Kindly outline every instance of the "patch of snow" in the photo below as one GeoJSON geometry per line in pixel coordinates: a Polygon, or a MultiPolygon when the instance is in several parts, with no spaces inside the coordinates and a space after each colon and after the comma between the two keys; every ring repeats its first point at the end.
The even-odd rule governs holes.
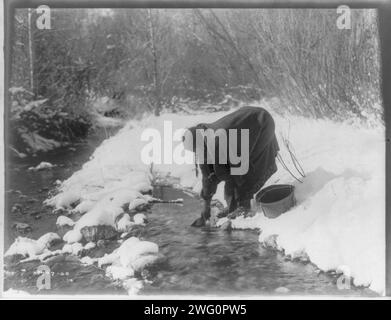
{"type": "Polygon", "coordinates": [[[135,237],[131,237],[122,243],[121,246],[110,254],[107,254],[103,257],[99,259],[98,264],[100,266],[107,264],[116,264],[126,268],[126,267],[130,267],[134,270],[139,270],[143,268],[148,264],[156,260],[158,252],[158,247],[155,243],[147,241],[142,241],[135,237]],[[153,256],[154,260],[151,259],[153,256]]]}
{"type": "Polygon", "coordinates": [[[75,186],[71,189],[66,192],[62,192],[58,194],[54,197],[50,199],[45,200],[43,204],[54,206],[56,210],[61,209],[65,209],[70,208],[70,205],[74,203],[80,199],[80,194],[81,192],[79,187],[75,186]]]}
{"type": "Polygon", "coordinates": [[[284,287],[279,287],[275,289],[275,292],[281,294],[285,294],[290,292],[290,290],[288,288],[284,287]]]}
{"type": "Polygon", "coordinates": [[[11,146],[9,146],[10,150],[13,151],[16,156],[21,159],[25,158],[28,156],[25,153],[21,152],[20,152],[16,149],[11,146]]]}
{"type": "Polygon", "coordinates": [[[91,258],[91,257],[86,256],[82,258],[81,257],[80,261],[82,264],[88,266],[88,265],[92,265],[94,264],[96,260],[95,258],[91,258]]]}
{"type": "Polygon", "coordinates": [[[147,195],[146,195],[142,198],[137,198],[133,200],[129,203],[128,209],[131,210],[135,209],[136,208],[141,205],[146,204],[147,204],[149,199],[147,195]]]}
{"type": "Polygon", "coordinates": [[[46,169],[50,169],[54,167],[55,165],[52,164],[48,162],[44,162],[44,161],[42,162],[35,167],[29,167],[28,170],[31,171],[37,171],[46,169]]]}
{"type": "Polygon", "coordinates": [[[51,257],[63,254],[62,250],[57,250],[53,251],[46,249],[45,248],[44,252],[35,256],[32,256],[24,259],[20,261],[21,263],[38,260],[42,262],[51,257]]]}
{"type": "Polygon", "coordinates": [[[129,230],[135,223],[130,220],[130,216],[128,214],[124,214],[122,218],[118,221],[117,226],[117,230],[121,232],[125,232],[129,230]]]}
{"type": "Polygon", "coordinates": [[[57,218],[56,225],[61,227],[62,226],[74,226],[75,222],[67,216],[62,215],[57,218]]]}
{"type": "Polygon", "coordinates": [[[84,201],[78,204],[72,211],[73,212],[84,213],[89,211],[94,207],[95,203],[94,201],[88,200],[84,200],[84,201]]]}
{"type": "Polygon", "coordinates": [[[40,152],[46,152],[52,150],[61,146],[61,143],[55,140],[45,138],[35,132],[27,132],[27,131],[20,134],[21,139],[26,143],[33,153],[40,152]]]}
{"type": "Polygon", "coordinates": [[[26,93],[30,95],[32,95],[34,94],[22,87],[11,87],[10,89],[9,87],[9,92],[14,95],[18,94],[19,93],[26,93]]]}
{"type": "Polygon", "coordinates": [[[46,243],[43,241],[39,241],[32,239],[24,237],[18,237],[5,253],[5,256],[10,256],[18,254],[29,257],[33,257],[43,253],[45,251],[46,247],[46,243]]]}
{"type": "Polygon", "coordinates": [[[82,240],[82,235],[80,231],[81,230],[75,229],[77,230],[71,230],[66,233],[63,237],[63,240],[69,244],[72,243],[78,242],[82,240]]]}
{"type": "Polygon", "coordinates": [[[56,241],[61,240],[60,236],[57,234],[53,232],[49,232],[41,236],[37,241],[38,242],[44,245],[48,248],[49,248],[54,241],[56,241]]]}
{"type": "Polygon", "coordinates": [[[42,99],[38,100],[35,100],[31,101],[24,106],[24,111],[31,111],[31,110],[40,106],[45,103],[48,99],[42,99]]]}
{"type": "Polygon", "coordinates": [[[106,269],[106,274],[115,280],[121,280],[124,288],[128,291],[129,294],[136,294],[142,287],[142,282],[134,278],[132,278],[135,271],[142,270],[146,266],[156,261],[158,257],[158,246],[154,243],[147,241],[142,241],[135,237],[131,237],[123,242],[120,247],[115,250],[110,254],[106,254],[102,257],[98,259],[98,266],[100,267],[105,265],[109,265],[106,269]]]}
{"type": "Polygon", "coordinates": [[[110,98],[106,96],[104,96],[102,97],[97,98],[92,102],[92,106],[95,111],[102,114],[108,112],[115,110],[118,106],[113,99],[110,98]]]}
{"type": "Polygon", "coordinates": [[[126,279],[134,276],[134,271],[132,268],[128,268],[120,266],[111,265],[106,268],[106,275],[114,279],[115,280],[124,280],[126,279]]]}
{"type": "Polygon", "coordinates": [[[88,242],[84,247],[85,250],[89,250],[95,248],[96,246],[97,245],[93,242],[88,242]]]}
{"type": "Polygon", "coordinates": [[[228,221],[230,220],[226,217],[224,217],[219,219],[218,219],[216,223],[216,227],[220,227],[221,226],[228,221]]]}
{"type": "Polygon", "coordinates": [[[29,231],[31,231],[31,229],[32,229],[30,225],[26,223],[16,222],[13,224],[13,228],[17,230],[18,232],[22,232],[25,233],[29,231]]]}
{"type": "Polygon", "coordinates": [[[124,120],[116,118],[110,117],[105,116],[100,114],[94,114],[94,117],[96,125],[100,127],[107,128],[115,128],[123,126],[124,122],[124,120]]]}
{"type": "Polygon", "coordinates": [[[98,266],[101,267],[107,265],[112,264],[118,260],[118,256],[116,251],[113,252],[109,254],[106,254],[102,257],[98,259],[98,266]]]}
{"type": "Polygon", "coordinates": [[[63,254],[64,253],[68,253],[72,255],[77,255],[84,249],[82,244],[78,242],[74,242],[76,243],[69,244],[65,244],[62,249],[63,254]]]}
{"type": "Polygon", "coordinates": [[[10,298],[19,297],[23,297],[31,295],[28,292],[16,289],[10,288],[2,293],[3,297],[10,298]]]}
{"type": "Polygon", "coordinates": [[[147,219],[145,215],[146,214],[139,213],[135,215],[134,215],[133,219],[135,224],[144,225],[147,219]]]}
{"type": "Polygon", "coordinates": [[[128,295],[130,296],[135,295],[141,290],[143,286],[143,282],[135,278],[131,278],[126,280],[123,282],[123,287],[128,291],[128,295]]]}
{"type": "Polygon", "coordinates": [[[62,240],[56,233],[50,232],[40,237],[38,240],[36,240],[24,237],[18,237],[6,252],[4,256],[10,256],[18,254],[27,257],[20,262],[25,262],[39,259],[38,260],[42,261],[51,256],[61,253],[61,250],[52,251],[48,250],[52,243],[57,240],[62,240]]]}
{"type": "MultiPolygon", "coordinates": [[[[249,217],[245,218],[244,216],[240,216],[232,220],[231,219],[232,224],[232,228],[241,229],[253,229],[260,228],[261,226],[261,222],[263,214],[264,213],[258,212],[253,217],[249,217]]],[[[219,225],[220,221],[218,221],[219,225]]]]}
{"type": "MultiPolygon", "coordinates": [[[[146,202],[144,198],[149,198],[149,196],[144,196],[137,190],[141,186],[137,185],[130,187],[130,182],[124,180],[121,188],[115,188],[122,183],[111,183],[106,186],[103,191],[101,190],[92,194],[86,194],[86,198],[89,203],[93,199],[96,201],[92,208],[79,219],[74,225],[74,229],[67,232],[64,236],[64,241],[71,243],[81,241],[82,237],[80,230],[84,227],[88,226],[107,225],[119,228],[118,231],[126,231],[122,228],[130,227],[131,225],[130,221],[120,220],[120,225],[116,224],[117,217],[123,213],[123,206],[128,203],[132,203],[139,198],[138,204],[146,202]],[[125,187],[126,184],[129,187],[125,187]]],[[[136,172],[133,175],[135,179],[139,181],[148,177],[145,173],[136,172]]],[[[63,197],[60,195],[60,200],[63,205],[63,197]]],[[[137,220],[140,224],[141,217],[137,220]]],[[[129,180],[129,175],[125,178],[129,180]]],[[[149,179],[148,182],[150,184],[149,179]]]]}

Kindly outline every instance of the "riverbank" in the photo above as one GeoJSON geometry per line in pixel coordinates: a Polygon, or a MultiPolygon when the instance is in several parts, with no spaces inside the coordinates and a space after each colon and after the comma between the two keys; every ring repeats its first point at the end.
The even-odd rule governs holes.
{"type": "MultiPolygon", "coordinates": [[[[262,230],[259,241],[281,251],[293,259],[298,258],[312,262],[322,270],[336,272],[352,279],[354,285],[368,287],[381,294],[384,290],[384,236],[384,193],[384,126],[369,126],[358,121],[335,122],[330,120],[317,120],[288,115],[282,117],[269,108],[274,117],[280,146],[284,146],[281,137],[288,137],[307,175],[303,184],[298,185],[294,180],[280,165],[276,173],[266,184],[287,183],[297,185],[297,206],[276,220],[264,219],[261,213],[252,218],[239,218],[233,221],[234,228],[249,228],[262,230]]],[[[166,136],[165,127],[167,122],[172,126],[174,134],[177,129],[193,126],[197,123],[211,122],[227,114],[227,112],[191,115],[166,113],[158,117],[150,116],[138,121],[131,121],[114,137],[106,141],[96,150],[92,159],[79,171],[61,185],[59,195],[49,201],[52,205],[59,208],[68,206],[78,200],[78,208],[83,208],[89,216],[89,223],[100,221],[105,215],[103,207],[99,205],[99,210],[91,210],[103,194],[109,196],[117,188],[121,188],[125,185],[138,188],[146,188],[150,183],[145,175],[151,172],[151,167],[145,164],[140,157],[146,145],[141,138],[146,129],[153,128],[162,137],[166,136]],[[133,174],[138,177],[137,184],[131,184],[133,174]]],[[[172,163],[154,164],[153,169],[157,175],[176,177],[180,187],[199,192],[201,185],[194,172],[194,165],[172,163]]],[[[218,188],[215,198],[223,202],[223,182],[218,188]]],[[[281,155],[287,161],[290,157],[286,148],[281,148],[281,155]]],[[[120,210],[122,200],[124,205],[128,200],[123,199],[116,203],[116,208],[120,210]]],[[[174,142],[173,151],[181,143],[174,142]]],[[[75,236],[80,237],[76,231],[75,236]]]]}
{"type": "MultiPolygon", "coordinates": [[[[337,278],[334,274],[322,272],[313,265],[287,259],[278,251],[265,248],[258,242],[259,230],[237,230],[230,232],[208,227],[201,229],[193,228],[189,225],[198,216],[202,206],[201,199],[166,186],[155,188],[154,195],[162,199],[171,200],[182,198],[184,202],[183,206],[174,204],[155,204],[147,214],[148,223],[137,230],[137,236],[159,244],[159,251],[162,257],[160,262],[144,270],[140,277],[144,283],[138,294],[151,296],[162,295],[194,294],[228,296],[238,295],[245,296],[265,296],[286,294],[293,295],[316,295],[369,296],[374,295],[371,291],[353,287],[348,290],[339,290],[337,284],[337,278]]],[[[18,290],[32,294],[60,294],[123,295],[128,293],[120,283],[107,276],[105,269],[95,264],[85,265],[82,260],[86,253],[76,254],[60,254],[44,261],[34,260],[7,265],[5,276],[5,290],[18,290]],[[40,265],[49,266],[51,273],[51,290],[38,290],[36,282],[38,277],[37,270],[40,265]]],[[[26,216],[26,222],[31,224],[33,232],[24,235],[36,239],[48,232],[56,231],[56,219],[60,215],[46,210],[36,222],[26,216]]],[[[105,242],[104,246],[88,252],[88,256],[94,259],[110,253],[121,245],[116,240],[105,242]]],[[[58,161],[57,175],[63,170],[64,175],[77,163],[71,162],[67,166],[58,161]]],[[[33,173],[44,181],[55,172],[40,171],[33,173]]],[[[50,249],[54,251],[62,248],[63,242],[50,249]]],[[[23,176],[30,171],[19,170],[18,175],[23,176]]],[[[76,149],[80,156],[86,148],[76,149]]],[[[25,194],[29,199],[30,192],[24,188],[25,194]]],[[[16,232],[12,237],[18,236],[16,232]]]]}
{"type": "MultiPolygon", "coordinates": [[[[163,205],[155,205],[146,214],[149,221],[145,226],[138,228],[134,235],[139,238],[156,243],[159,247],[159,253],[167,264],[158,264],[156,270],[141,272],[138,276],[143,283],[140,293],[148,294],[178,291],[187,293],[200,292],[212,292],[216,288],[221,288],[221,292],[229,293],[231,287],[248,293],[271,294],[282,284],[281,292],[296,294],[341,294],[336,285],[337,274],[338,260],[332,261],[333,266],[321,268],[310,256],[303,260],[301,255],[283,255],[285,247],[284,242],[276,242],[275,250],[266,250],[262,247],[268,243],[266,238],[259,242],[257,231],[234,231],[230,234],[222,234],[217,230],[189,228],[188,217],[195,218],[202,208],[199,201],[183,194],[186,204],[182,207],[163,205]],[[325,284],[330,285],[331,291],[325,290],[322,282],[317,278],[326,275],[325,284]],[[182,254],[187,250],[194,253],[195,259],[182,254]],[[249,252],[242,249],[249,247],[249,252]],[[176,257],[183,257],[177,262],[176,257]],[[235,285],[238,275],[240,280],[235,285]]],[[[143,129],[152,127],[160,130],[165,120],[173,120],[177,128],[219,117],[223,113],[215,113],[210,115],[189,116],[165,114],[158,118],[150,117],[141,121],[132,121],[113,137],[105,141],[95,150],[91,159],[81,168],[81,163],[59,179],[68,179],[60,185],[58,197],[51,198],[55,208],[66,212],[76,207],[83,208],[92,219],[105,217],[103,202],[99,202],[98,211],[91,210],[94,204],[106,198],[118,197],[115,209],[129,203],[128,195],[131,188],[150,188],[150,182],[143,184],[144,174],[137,185],[132,177],[136,172],[150,172],[150,168],[139,162],[139,154],[143,145],[139,138],[143,129]],[[78,170],[69,177],[73,170],[78,170]]],[[[292,142],[297,149],[297,153],[304,161],[305,169],[311,172],[317,163],[334,174],[322,175],[330,180],[316,179],[318,188],[303,183],[303,190],[299,193],[298,204],[296,209],[297,221],[290,221],[293,230],[300,230],[294,226],[303,221],[311,225],[310,221],[301,219],[306,208],[312,208],[312,204],[318,204],[316,194],[321,197],[326,185],[345,171],[342,165],[356,166],[356,170],[366,171],[368,157],[376,162],[377,157],[382,158],[379,154],[367,152],[366,158],[358,157],[356,148],[359,144],[353,137],[357,134],[364,134],[374,150],[378,150],[376,143],[381,144],[375,131],[368,129],[360,131],[352,126],[337,124],[325,121],[306,120],[295,118],[300,123],[300,127],[314,130],[308,145],[298,144],[296,139],[306,136],[305,132],[293,131],[292,142]],[[339,153],[330,153],[330,147],[339,144],[351,147],[339,153]],[[346,162],[347,157],[361,159],[361,163],[346,162]],[[318,141],[323,134],[323,144],[314,147],[311,142],[318,141]],[[350,140],[339,140],[342,133],[349,133],[350,140]],[[332,127],[328,137],[323,133],[332,127]],[[341,156],[336,162],[335,154],[341,156]],[[326,154],[330,159],[324,163],[326,154]]],[[[154,168],[154,172],[175,177],[179,187],[197,191],[200,185],[193,172],[194,166],[159,165],[154,168]]],[[[287,237],[278,230],[280,219],[276,219],[273,229],[265,223],[260,223],[259,214],[255,218],[239,219],[233,223],[234,227],[252,229],[280,235],[282,241],[287,237]]],[[[339,254],[341,248],[349,249],[351,239],[334,245],[333,251],[322,251],[322,247],[330,241],[338,241],[338,237],[329,238],[325,235],[317,244],[319,252],[323,252],[326,263],[330,262],[329,258],[339,254]]],[[[359,289],[352,285],[350,290],[341,291],[346,295],[373,295],[371,290],[359,289]]],[[[108,246],[100,252],[98,256],[109,253],[120,246],[121,238],[117,242],[107,242],[108,246]]],[[[373,236],[372,241],[377,241],[382,235],[376,232],[378,227],[376,223],[369,229],[363,228],[373,236]]],[[[36,171],[38,181],[49,175],[53,183],[53,171],[36,171]]],[[[270,183],[290,179],[282,169],[270,183]]],[[[359,257],[359,267],[365,266],[366,251],[359,257]]],[[[37,183],[33,188],[33,195],[38,195],[39,188],[37,183]]],[[[100,268],[99,261],[94,260],[90,266],[100,268]]],[[[335,213],[351,215],[350,211],[341,212],[335,207],[335,213]]],[[[356,177],[351,174],[338,182],[352,178],[354,183],[356,177]]],[[[372,270],[374,274],[381,262],[377,261],[372,270]]],[[[307,218],[318,217],[307,210],[307,218]]],[[[68,239],[71,244],[76,246],[80,242],[68,239]]],[[[216,197],[221,199],[221,185],[216,197]]],[[[275,117],[283,129],[281,118],[275,117]]],[[[292,252],[299,252],[296,247],[291,247],[292,252]]],[[[327,211],[329,207],[323,203],[323,209],[327,211]]],[[[80,216],[75,215],[71,218],[76,221],[80,216]]],[[[288,220],[291,215],[288,213],[284,215],[288,220]]],[[[308,244],[303,237],[301,244],[308,244]]],[[[364,281],[356,286],[369,284],[364,281]]],[[[37,239],[40,234],[36,233],[33,238],[37,239]]],[[[311,182],[314,175],[308,174],[311,182]]],[[[372,213],[380,215],[380,210],[372,213]]],[[[348,229],[354,233],[357,229],[348,229]]],[[[132,225],[130,220],[125,222],[132,225]]],[[[93,254],[92,259],[98,258],[93,254]]],[[[50,197],[47,191],[45,195],[50,197]]],[[[53,232],[55,228],[48,230],[53,232]]]]}

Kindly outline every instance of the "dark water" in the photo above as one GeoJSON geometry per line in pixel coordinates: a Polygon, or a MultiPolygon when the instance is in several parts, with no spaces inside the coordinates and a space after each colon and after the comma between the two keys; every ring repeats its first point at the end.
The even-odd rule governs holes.
{"type": "Polygon", "coordinates": [[[61,181],[71,176],[73,172],[79,170],[92,154],[96,147],[107,137],[112,136],[115,132],[100,131],[92,135],[85,141],[71,147],[65,147],[49,153],[35,157],[20,160],[10,159],[6,162],[6,184],[5,188],[6,192],[5,203],[5,248],[8,248],[19,234],[12,229],[13,222],[24,222],[32,225],[32,232],[28,236],[35,239],[47,232],[53,231],[57,216],[52,214],[52,209],[43,207],[43,202],[55,187],[55,180],[61,181]],[[50,162],[56,166],[49,170],[33,171],[29,171],[28,168],[36,166],[43,161],[50,162]],[[22,206],[22,211],[15,214],[11,212],[12,208],[15,204],[22,206]]]}
{"type": "Polygon", "coordinates": [[[283,287],[289,289],[289,294],[342,295],[367,295],[369,291],[356,288],[349,290],[339,290],[335,283],[337,278],[325,273],[319,273],[314,265],[288,261],[280,253],[262,247],[258,240],[259,232],[252,230],[236,230],[229,232],[207,227],[200,229],[189,226],[198,217],[202,206],[200,200],[191,197],[180,191],[164,187],[159,189],[156,195],[165,199],[171,199],[184,198],[184,207],[173,204],[156,204],[148,217],[150,221],[147,226],[145,234],[149,240],[159,244],[159,250],[167,259],[165,264],[159,266],[159,272],[154,282],[143,289],[144,294],[160,294],[165,293],[180,294],[253,295],[264,295],[277,294],[276,289],[283,287]]]}
{"type": "MultiPolygon", "coordinates": [[[[97,146],[106,138],[113,135],[116,131],[100,131],[90,136],[88,140],[71,147],[65,147],[47,154],[20,160],[6,161],[6,189],[5,200],[6,208],[4,217],[5,225],[5,233],[4,237],[5,251],[12,244],[16,237],[21,236],[37,239],[42,235],[48,232],[56,232],[56,222],[58,215],[52,213],[52,209],[44,206],[43,202],[54,189],[56,180],[63,180],[71,176],[73,172],[79,170],[92,154],[97,146]],[[55,165],[52,169],[34,172],[27,169],[45,160],[55,165]],[[16,231],[12,227],[15,222],[28,223],[32,228],[31,232],[24,234],[16,231]],[[16,204],[22,207],[21,212],[12,212],[12,207],[16,204]]],[[[4,284],[5,291],[11,288],[25,291],[32,294],[126,294],[119,284],[106,277],[104,270],[100,269],[95,266],[83,266],[77,257],[71,256],[56,256],[44,262],[33,261],[24,263],[5,265],[4,284]],[[38,276],[36,272],[38,267],[43,264],[49,266],[51,271],[51,289],[38,291],[36,284],[38,276]]],[[[115,249],[116,243],[103,250],[98,249],[95,256],[102,256],[107,251],[115,249]]],[[[56,247],[52,250],[61,248],[62,244],[56,247]]]]}
{"type": "MultiPolygon", "coordinates": [[[[335,277],[325,273],[319,273],[313,265],[288,261],[278,252],[263,248],[258,240],[258,233],[254,231],[236,231],[228,232],[205,227],[200,229],[189,226],[198,216],[202,206],[200,200],[168,187],[156,188],[155,196],[166,199],[184,198],[184,205],[164,204],[155,204],[148,216],[149,221],[140,234],[142,239],[158,243],[163,260],[151,268],[145,277],[149,279],[140,293],[145,295],[158,294],[189,294],[264,295],[277,294],[276,289],[282,287],[289,289],[288,294],[343,295],[371,295],[370,290],[355,288],[348,290],[338,290],[335,277]]],[[[102,139],[100,134],[77,146],[75,150],[64,149],[51,155],[20,162],[8,163],[9,181],[6,194],[7,208],[5,217],[6,227],[5,248],[7,249],[19,233],[11,229],[14,222],[26,222],[32,226],[32,231],[24,236],[36,239],[44,233],[56,231],[55,223],[57,216],[51,212],[51,208],[44,208],[42,203],[54,187],[54,181],[65,179],[82,166],[102,139]],[[28,167],[37,165],[42,161],[47,161],[57,165],[54,169],[35,172],[27,171],[28,167]],[[11,213],[11,208],[17,202],[23,208],[21,213],[11,213]]],[[[11,288],[23,290],[33,293],[60,294],[126,294],[121,286],[105,276],[104,270],[94,266],[82,266],[76,256],[58,256],[45,261],[52,271],[51,290],[38,292],[36,288],[37,275],[34,273],[41,262],[30,262],[6,267],[5,282],[5,289],[11,288]]],[[[115,241],[103,249],[97,249],[93,256],[101,256],[106,252],[110,252],[119,245],[115,241]]]]}

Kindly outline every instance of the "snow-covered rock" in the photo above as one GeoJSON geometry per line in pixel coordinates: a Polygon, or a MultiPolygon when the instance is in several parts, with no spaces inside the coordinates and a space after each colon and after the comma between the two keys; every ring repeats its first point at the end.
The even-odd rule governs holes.
{"type": "Polygon", "coordinates": [[[133,269],[120,266],[111,265],[106,268],[106,275],[114,279],[115,280],[124,280],[126,279],[134,276],[134,271],[133,269]]]}
{"type": "Polygon", "coordinates": [[[221,230],[228,231],[230,231],[232,228],[232,224],[231,220],[228,219],[228,220],[221,224],[220,226],[221,230]]]}
{"type": "Polygon", "coordinates": [[[145,215],[146,214],[139,213],[135,215],[134,215],[133,219],[135,224],[144,225],[146,223],[147,219],[145,215]]]}
{"type": "Polygon", "coordinates": [[[5,256],[20,255],[27,257],[36,257],[46,252],[49,247],[55,242],[62,240],[56,233],[50,232],[42,236],[37,240],[25,237],[17,237],[13,243],[8,249],[5,253],[5,256]]]}
{"type": "Polygon", "coordinates": [[[78,255],[83,249],[83,245],[81,243],[75,242],[76,243],[69,244],[65,244],[63,247],[62,252],[64,253],[68,253],[74,255],[78,255]]]}
{"type": "Polygon", "coordinates": [[[38,242],[45,245],[48,249],[49,248],[56,243],[60,241],[61,241],[61,239],[59,235],[53,232],[49,232],[41,236],[37,241],[38,242]]]}
{"type": "Polygon", "coordinates": [[[218,219],[216,223],[216,227],[220,227],[224,224],[228,222],[230,220],[226,217],[224,217],[219,219],[218,219]]]}
{"type": "Polygon", "coordinates": [[[99,260],[98,265],[112,264],[116,264],[126,268],[130,268],[134,270],[139,270],[143,268],[147,265],[153,262],[157,259],[158,247],[155,243],[147,241],[142,241],[135,237],[131,237],[123,242],[120,247],[110,254],[106,255],[99,260]]]}
{"type": "Polygon", "coordinates": [[[21,233],[27,233],[31,231],[32,229],[30,225],[26,223],[17,222],[13,224],[13,228],[17,231],[21,233]]]}
{"type": "Polygon", "coordinates": [[[29,167],[28,170],[31,171],[37,171],[46,169],[50,169],[54,167],[54,165],[48,162],[44,162],[44,161],[42,162],[35,167],[29,167]]]}
{"type": "Polygon", "coordinates": [[[84,247],[85,250],[90,250],[96,247],[96,244],[93,242],[88,242],[84,247]]]}
{"type": "Polygon", "coordinates": [[[80,260],[80,262],[84,265],[92,265],[94,264],[96,260],[95,258],[90,258],[92,257],[84,256],[86,257],[82,257],[80,260]]]}
{"type": "Polygon", "coordinates": [[[100,127],[107,128],[113,128],[120,127],[124,124],[124,120],[122,119],[115,118],[111,117],[109,117],[96,113],[94,115],[95,124],[100,127]]]}
{"type": "Polygon", "coordinates": [[[94,206],[95,202],[90,200],[84,200],[84,201],[80,203],[73,209],[72,210],[73,212],[84,213],[90,211],[94,206]]]}
{"type": "Polygon", "coordinates": [[[42,253],[43,253],[46,248],[46,243],[37,241],[37,240],[32,239],[24,237],[18,237],[5,253],[5,256],[10,256],[18,254],[25,256],[30,257],[36,256],[42,253]]]}
{"type": "Polygon", "coordinates": [[[290,290],[288,288],[284,287],[279,287],[275,289],[275,292],[281,294],[286,294],[290,292],[290,290]]]}
{"type": "Polygon", "coordinates": [[[67,216],[62,215],[57,218],[56,224],[58,227],[69,226],[74,226],[75,222],[67,216]]]}
{"type": "Polygon", "coordinates": [[[136,295],[142,288],[144,283],[136,278],[131,278],[123,281],[123,287],[128,291],[128,295],[133,296],[131,295],[136,295]]]}
{"type": "Polygon", "coordinates": [[[127,267],[131,267],[136,270],[140,270],[142,268],[146,265],[151,263],[152,261],[149,257],[157,258],[158,250],[158,245],[152,242],[146,241],[142,241],[135,237],[131,237],[122,243],[118,250],[119,260],[122,266],[127,267]]]}
{"type": "Polygon", "coordinates": [[[80,230],[83,237],[86,241],[91,242],[96,242],[102,240],[107,240],[112,239],[116,237],[118,233],[117,233],[116,229],[109,225],[99,225],[95,226],[86,226],[84,227],[80,230]]]}
{"type": "Polygon", "coordinates": [[[63,240],[68,243],[73,243],[78,242],[82,240],[82,235],[80,231],[80,230],[75,229],[77,230],[72,230],[68,231],[63,237],[63,240]]]}
{"type": "Polygon", "coordinates": [[[153,263],[158,259],[158,246],[154,243],[147,241],[142,241],[135,237],[131,237],[123,242],[120,247],[110,254],[106,254],[102,257],[98,259],[98,267],[107,266],[105,274],[116,280],[121,280],[124,288],[128,291],[129,294],[136,294],[142,287],[142,282],[134,278],[133,277],[135,271],[139,271],[153,263]]]}
{"type": "Polygon", "coordinates": [[[128,214],[124,214],[119,220],[117,223],[117,230],[120,232],[127,232],[135,223],[136,222],[132,222],[129,215],[128,214]]]}
{"type": "Polygon", "coordinates": [[[129,211],[134,210],[138,211],[145,206],[148,205],[148,200],[150,199],[146,198],[149,196],[145,196],[142,198],[137,198],[133,200],[129,203],[128,209],[129,211]]]}

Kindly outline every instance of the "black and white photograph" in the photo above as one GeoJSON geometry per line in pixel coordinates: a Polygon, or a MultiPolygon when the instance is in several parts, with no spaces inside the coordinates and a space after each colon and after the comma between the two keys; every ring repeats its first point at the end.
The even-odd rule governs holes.
{"type": "MultiPolygon", "coordinates": [[[[287,7],[129,7],[97,7],[92,0],[85,6],[51,6],[49,1],[28,3],[4,10],[6,16],[4,102],[4,205],[2,209],[2,297],[10,299],[64,297],[100,297],[140,299],[287,298],[381,298],[386,296],[386,126],[383,94],[388,88],[382,88],[382,57],[378,9],[340,4],[323,8],[287,7]]],[[[151,307],[146,314],[162,312],[151,307]]],[[[224,312],[246,312],[239,308],[224,312]]]]}

